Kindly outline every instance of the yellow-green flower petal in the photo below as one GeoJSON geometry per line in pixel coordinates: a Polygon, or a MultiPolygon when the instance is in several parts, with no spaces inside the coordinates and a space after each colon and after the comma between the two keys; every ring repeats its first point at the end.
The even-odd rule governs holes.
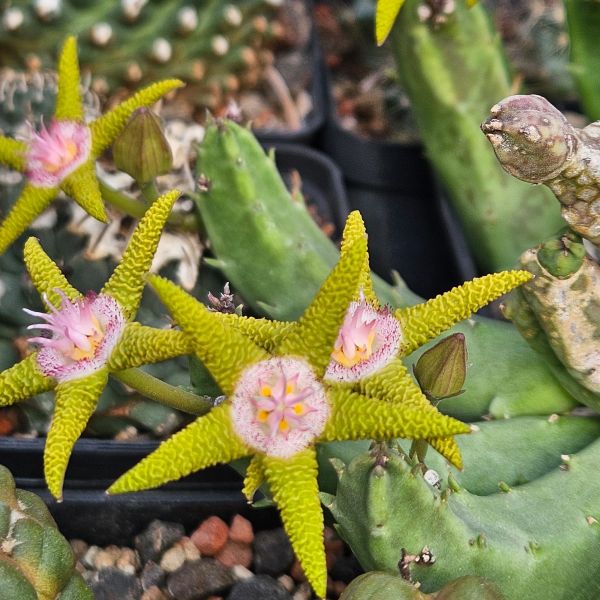
{"type": "Polygon", "coordinates": [[[177,191],[170,191],[156,200],[148,210],[137,226],[124,253],[122,260],[104,287],[102,293],[110,295],[117,300],[123,309],[127,318],[132,318],[138,309],[145,283],[144,277],[149,270],[165,224],[175,201],[181,193],[177,191]]]}
{"type": "Polygon", "coordinates": [[[331,359],[331,353],[350,303],[357,296],[366,253],[366,239],[363,237],[356,240],[341,256],[339,261],[325,281],[317,294],[291,331],[277,347],[276,353],[282,355],[294,355],[303,356],[313,368],[319,376],[323,375],[331,359]]]}
{"type": "MultiPolygon", "coordinates": [[[[358,382],[356,388],[360,393],[386,401],[402,404],[403,406],[421,411],[440,414],[437,408],[431,404],[416,384],[401,360],[396,358],[377,373],[358,382]]],[[[427,441],[450,462],[458,468],[462,468],[462,460],[459,448],[455,440],[450,437],[427,441]]]]}
{"type": "Polygon", "coordinates": [[[152,453],[118,479],[107,491],[111,494],[142,490],[159,486],[167,482],[179,479],[198,470],[221,463],[225,463],[249,455],[250,451],[242,442],[233,431],[230,420],[230,405],[224,404],[213,409],[206,415],[198,419],[163,443],[152,453]]]}
{"type": "Polygon", "coordinates": [[[470,432],[470,426],[448,416],[398,404],[394,404],[351,392],[344,388],[338,387],[330,390],[329,397],[332,403],[332,414],[319,441],[324,442],[375,438],[383,440],[399,437],[411,439],[425,439],[447,437],[453,435],[470,432]]]}
{"type": "Polygon", "coordinates": [[[46,209],[56,195],[58,190],[57,188],[46,188],[36,187],[30,184],[26,184],[23,189],[19,197],[0,226],[0,255],[26,230],[30,223],[46,209]]]}
{"type": "Polygon", "coordinates": [[[22,141],[0,136],[0,163],[19,171],[23,172],[26,167],[27,144],[22,141]]]}
{"type": "Polygon", "coordinates": [[[57,119],[66,119],[83,122],[83,106],[79,89],[80,77],[79,66],[77,52],[77,44],[75,36],[70,36],[66,40],[63,46],[59,59],[57,71],[58,71],[58,87],[54,117],[57,119]]]}
{"type": "Polygon", "coordinates": [[[264,478],[264,468],[263,468],[261,455],[257,454],[252,457],[252,458],[248,466],[244,480],[243,493],[247,500],[251,503],[258,488],[262,485],[264,478]]]}
{"type": "MultiPolygon", "coordinates": [[[[347,218],[343,234],[340,252],[342,256],[357,239],[367,238],[367,235],[363,219],[359,211],[352,211],[347,218]]],[[[379,308],[379,302],[374,292],[373,288],[369,262],[369,255],[367,250],[365,257],[361,276],[360,285],[365,299],[375,308],[379,308]]]]}
{"type": "Polygon", "coordinates": [[[485,305],[532,278],[532,274],[526,271],[515,270],[491,274],[471,280],[425,303],[395,311],[395,316],[401,322],[403,337],[403,354],[408,355],[416,349],[460,321],[465,319],[485,305]]]}
{"type": "Polygon", "coordinates": [[[295,322],[289,322],[242,316],[234,314],[216,313],[223,322],[245,335],[257,345],[269,352],[273,352],[277,346],[290,332],[292,328],[296,325],[295,322]]]}
{"type": "Polygon", "coordinates": [[[54,290],[59,289],[70,299],[73,300],[81,296],[78,290],[72,287],[56,264],[45,252],[36,238],[30,237],[26,242],[24,246],[24,262],[33,284],[40,296],[46,295],[51,304],[55,306],[59,306],[61,302],[61,296],[54,290]]]}
{"type": "Polygon", "coordinates": [[[324,598],[326,593],[326,580],[327,574],[323,536],[323,514],[320,504],[317,477],[318,466],[314,448],[309,448],[287,459],[263,456],[262,461],[267,482],[275,503],[280,511],[283,524],[298,559],[309,582],[319,597],[324,598]]]}
{"type": "Polygon", "coordinates": [[[89,214],[96,219],[102,222],[108,222],[108,218],[105,209],[95,171],[95,167],[93,161],[88,161],[82,165],[71,174],[66,177],[61,184],[61,188],[89,214]]]}
{"type": "Polygon", "coordinates": [[[215,312],[211,311],[172,282],[157,276],[149,276],[148,280],[162,301],[172,314],[175,320],[190,337],[195,355],[201,360],[225,395],[231,394],[243,370],[250,365],[268,358],[269,354],[260,348],[238,331],[226,325],[215,312]]]}
{"type": "Polygon", "coordinates": [[[189,338],[182,331],[171,329],[158,329],[141,325],[140,323],[135,322],[127,325],[124,330],[115,349],[107,362],[107,366],[111,372],[137,367],[146,364],[151,364],[159,362],[175,357],[191,353],[189,338]]]}
{"type": "Polygon", "coordinates": [[[44,451],[44,471],[49,490],[56,499],[60,500],[62,496],[62,486],[67,466],[74,444],[85,428],[90,417],[94,411],[99,397],[107,382],[108,373],[106,369],[102,369],[82,378],[60,383],[56,387],[56,404],[44,451]]]}
{"type": "Polygon", "coordinates": [[[32,396],[52,389],[55,385],[53,380],[43,375],[38,369],[36,359],[35,352],[10,368],[0,373],[0,406],[6,406],[26,399],[32,396]]]}
{"type": "Polygon", "coordinates": [[[127,122],[132,113],[139,107],[152,105],[167,93],[184,85],[182,81],[175,79],[169,79],[152,84],[143,89],[91,123],[90,127],[92,132],[92,157],[97,158],[113,142],[127,122]]]}
{"type": "Polygon", "coordinates": [[[377,0],[375,30],[376,28],[376,40],[378,45],[381,46],[385,41],[390,33],[399,12],[403,5],[405,0],[377,0]]]}

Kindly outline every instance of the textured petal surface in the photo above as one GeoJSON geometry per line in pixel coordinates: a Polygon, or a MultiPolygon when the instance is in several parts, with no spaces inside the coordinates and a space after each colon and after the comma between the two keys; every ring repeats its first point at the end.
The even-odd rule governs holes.
{"type": "Polygon", "coordinates": [[[224,393],[230,396],[243,370],[252,364],[268,358],[269,354],[251,341],[240,332],[228,326],[217,314],[211,311],[172,282],[157,276],[150,276],[148,280],[180,326],[191,338],[195,355],[201,360],[224,393]]]}
{"type": "Polygon", "coordinates": [[[390,33],[397,16],[404,3],[405,0],[377,0],[376,15],[376,22],[375,26],[376,32],[376,40],[378,45],[382,45],[385,41],[390,33]]]}
{"type": "Polygon", "coordinates": [[[326,594],[326,578],[327,574],[323,536],[323,514],[318,494],[317,475],[317,462],[315,450],[311,448],[299,453],[288,459],[263,456],[262,461],[266,479],[276,504],[281,514],[282,522],[290,540],[295,553],[309,582],[319,597],[324,598],[326,594]]]}
{"type": "Polygon", "coordinates": [[[261,455],[256,454],[251,460],[248,466],[244,480],[244,486],[242,492],[250,504],[253,500],[254,496],[256,492],[261,485],[264,479],[264,468],[263,468],[261,455]]]}
{"type": "Polygon", "coordinates": [[[319,441],[323,442],[373,438],[383,440],[399,437],[410,439],[425,439],[446,437],[457,434],[470,432],[469,426],[457,420],[439,413],[435,413],[371,398],[351,391],[346,388],[336,387],[329,391],[329,397],[332,403],[332,414],[319,441]]]}
{"type": "Polygon", "coordinates": [[[401,323],[404,342],[403,351],[404,355],[410,354],[417,348],[434,338],[458,322],[467,318],[474,312],[514,288],[531,279],[532,275],[526,271],[507,271],[476,278],[441,295],[422,304],[406,308],[399,309],[394,313],[401,323]]]}
{"type": "Polygon", "coordinates": [[[230,422],[230,405],[224,404],[215,408],[205,416],[201,417],[163,443],[152,453],[118,479],[107,491],[113,494],[141,490],[156,487],[168,482],[179,479],[191,473],[219,463],[227,463],[235,459],[247,456],[250,452],[233,431],[230,422]]]}
{"type": "Polygon", "coordinates": [[[61,185],[66,194],[71,197],[89,214],[96,219],[103,222],[108,222],[108,218],[104,206],[93,162],[89,161],[83,164],[63,181],[61,185]]]}
{"type": "MultiPolygon", "coordinates": [[[[419,411],[440,414],[437,408],[431,404],[414,381],[400,359],[394,359],[378,373],[362,380],[355,387],[363,394],[382,400],[395,403],[399,403],[406,407],[413,408],[419,411]]],[[[427,441],[450,462],[458,468],[462,468],[462,460],[459,448],[455,440],[450,437],[437,439],[428,439],[427,441]]]]}
{"type": "Polygon", "coordinates": [[[4,220],[0,225],[0,254],[6,250],[48,206],[57,194],[58,188],[50,188],[36,187],[30,184],[26,184],[23,189],[20,195],[4,220]]]}
{"type": "Polygon", "coordinates": [[[50,390],[55,386],[55,382],[51,379],[43,375],[38,368],[36,360],[36,353],[30,355],[12,367],[0,373],[0,406],[6,406],[26,399],[36,394],[50,390]]]}
{"type": "Polygon", "coordinates": [[[172,329],[160,329],[144,326],[135,322],[127,325],[115,349],[107,362],[107,366],[110,371],[119,371],[147,364],[151,364],[179,356],[191,353],[189,337],[181,331],[172,329]]]}
{"type": "Polygon", "coordinates": [[[107,382],[108,372],[104,369],[87,376],[59,384],[56,388],[56,404],[44,451],[44,469],[46,481],[51,494],[57,499],[61,499],[63,481],[67,466],[74,444],[85,428],[90,417],[94,411],[99,397],[107,382]]]}
{"type": "Polygon", "coordinates": [[[128,99],[94,121],[90,125],[92,132],[92,157],[98,157],[112,143],[125,125],[133,112],[139,107],[152,105],[168,92],[184,85],[182,81],[175,79],[169,79],[152,84],[141,90],[128,99]]]}
{"type": "Polygon", "coordinates": [[[289,333],[296,324],[293,322],[277,321],[264,318],[259,318],[240,316],[233,314],[216,313],[225,324],[239,331],[249,338],[257,345],[269,352],[273,352],[276,347],[289,333]]]}
{"type": "Polygon", "coordinates": [[[341,257],[339,262],[330,273],[312,302],[302,315],[297,324],[278,346],[276,352],[281,355],[285,354],[302,356],[309,362],[319,376],[323,376],[330,361],[333,348],[350,302],[358,295],[360,280],[367,250],[366,239],[363,237],[356,240],[341,257]]]}
{"type": "Polygon", "coordinates": [[[49,301],[55,306],[60,306],[62,300],[61,296],[54,291],[57,288],[63,291],[69,299],[74,300],[81,296],[78,290],[71,286],[57,265],[45,252],[36,238],[31,237],[26,242],[24,246],[24,261],[28,272],[34,286],[40,295],[46,294],[49,301]]]}
{"type": "Polygon", "coordinates": [[[149,270],[165,224],[174,203],[180,193],[176,191],[170,191],[156,200],[148,210],[137,226],[128,244],[121,261],[101,292],[110,295],[116,299],[122,307],[127,318],[133,318],[138,309],[145,283],[145,276],[149,270]]]}
{"type": "Polygon", "coordinates": [[[80,75],[77,53],[77,44],[75,36],[71,36],[66,39],[60,55],[57,69],[58,73],[58,88],[54,118],[59,119],[66,119],[79,121],[83,121],[83,106],[79,89],[80,75]]]}
{"type": "MultiPolygon", "coordinates": [[[[352,211],[347,218],[343,233],[342,241],[340,251],[342,256],[356,240],[368,237],[362,217],[359,211],[352,211]]],[[[373,290],[369,261],[369,256],[367,251],[365,258],[361,275],[360,286],[366,300],[375,308],[379,308],[379,302],[373,290]]]]}
{"type": "Polygon", "coordinates": [[[22,172],[26,169],[26,162],[27,144],[21,141],[5,137],[0,135],[0,164],[8,166],[22,172]]]}

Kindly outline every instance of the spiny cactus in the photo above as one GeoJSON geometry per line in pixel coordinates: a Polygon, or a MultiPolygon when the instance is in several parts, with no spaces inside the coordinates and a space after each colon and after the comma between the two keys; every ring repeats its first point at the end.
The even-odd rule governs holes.
{"type": "Polygon", "coordinates": [[[562,467],[532,482],[513,488],[501,484],[501,492],[483,497],[473,495],[451,480],[447,489],[441,492],[427,482],[419,465],[415,465],[404,455],[378,445],[371,454],[359,456],[342,470],[336,496],[327,496],[323,498],[336,520],[338,531],[349,544],[365,569],[395,572],[403,552],[418,556],[426,547],[435,560],[433,565],[414,563],[407,568],[411,577],[422,584],[421,589],[426,592],[433,591],[462,575],[478,575],[493,581],[506,598],[526,598],[530,600],[566,599],[591,600],[597,597],[598,586],[596,574],[600,564],[600,541],[597,516],[600,509],[600,481],[596,475],[600,451],[600,441],[595,441],[577,454],[566,456],[562,467]]]}
{"type": "Polygon", "coordinates": [[[67,540],[61,535],[44,502],[33,493],[15,488],[15,483],[7,468],[0,466],[0,599],[8,600],[93,600],[93,595],[75,568],[75,557],[67,540]]]}
{"type": "Polygon", "coordinates": [[[595,244],[600,244],[600,122],[593,123],[582,129],[574,128],[559,110],[544,98],[536,95],[516,95],[505,98],[494,105],[488,118],[482,125],[482,129],[490,142],[502,167],[516,178],[535,184],[543,183],[552,190],[561,204],[562,215],[572,229],[595,244]]]}
{"type": "MultiPolygon", "coordinates": [[[[561,225],[558,213],[547,190],[529,188],[508,178],[495,163],[493,155],[480,138],[478,127],[481,119],[496,99],[510,93],[511,83],[498,35],[490,26],[488,15],[480,4],[468,9],[463,1],[437,3],[447,8],[442,22],[437,23],[430,7],[433,3],[422,0],[407,0],[401,9],[392,33],[391,41],[402,83],[409,97],[428,155],[441,177],[460,217],[480,268],[494,270],[511,266],[521,252],[554,232],[561,225]]],[[[389,0],[378,0],[383,4],[389,0]]]]}
{"type": "Polygon", "coordinates": [[[274,0],[247,0],[231,3],[214,0],[209,2],[176,0],[162,2],[143,0],[123,0],[119,2],[80,2],[64,0],[55,3],[37,0],[14,2],[3,10],[0,16],[3,31],[0,37],[0,65],[35,68],[54,64],[52,55],[67,32],[79,36],[80,59],[82,67],[92,68],[95,78],[102,78],[106,83],[98,87],[112,90],[121,85],[139,84],[167,76],[180,78],[190,83],[199,103],[212,104],[211,95],[234,91],[247,80],[255,81],[265,62],[270,60],[269,53],[264,53],[264,47],[279,25],[271,23],[278,2],[274,0]]]}
{"type": "MultiPolygon", "coordinates": [[[[273,160],[266,155],[250,132],[228,121],[218,121],[209,125],[199,153],[197,174],[201,189],[196,198],[199,212],[208,234],[215,257],[209,264],[222,269],[232,286],[254,310],[281,320],[296,319],[325,278],[329,268],[335,264],[337,253],[334,246],[310,218],[302,202],[292,198],[278,175],[273,160]]],[[[546,414],[568,410],[574,405],[573,400],[553,378],[542,360],[525,344],[511,324],[476,318],[460,324],[451,331],[464,333],[467,343],[470,365],[464,394],[448,403],[443,409],[462,419],[473,420],[488,412],[498,418],[517,414],[546,414]]],[[[416,303],[419,299],[405,287],[392,288],[375,276],[375,290],[381,301],[396,306],[416,303]]],[[[414,360],[420,355],[414,352],[409,359],[414,360]]]]}
{"type": "MultiPolygon", "coordinates": [[[[57,78],[55,72],[45,71],[24,72],[6,68],[0,70],[0,133],[9,137],[13,137],[25,134],[30,125],[37,128],[43,120],[48,121],[52,114],[56,100],[57,86],[57,78]]],[[[90,90],[88,85],[84,85],[82,90],[83,102],[87,117],[96,117],[100,112],[100,102],[98,96],[90,90]]]]}
{"type": "Polygon", "coordinates": [[[597,49],[598,40],[600,36],[600,3],[595,0],[565,0],[564,5],[566,10],[569,36],[570,40],[570,55],[572,71],[583,107],[589,118],[593,120],[600,120],[600,90],[596,80],[600,67],[600,59],[597,49]]]}
{"type": "Polygon", "coordinates": [[[550,360],[559,361],[564,370],[563,384],[569,386],[568,377],[572,378],[571,389],[581,386],[589,393],[579,395],[581,401],[596,409],[600,408],[600,342],[598,338],[598,312],[600,305],[600,265],[587,254],[581,238],[576,234],[567,231],[524,253],[520,259],[521,266],[536,276],[514,295],[508,298],[505,313],[515,324],[528,342],[550,360]]]}

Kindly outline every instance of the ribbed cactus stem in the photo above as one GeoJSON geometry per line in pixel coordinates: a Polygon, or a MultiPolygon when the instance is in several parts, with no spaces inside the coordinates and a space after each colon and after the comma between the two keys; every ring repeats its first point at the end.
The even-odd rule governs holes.
{"type": "Polygon", "coordinates": [[[595,244],[600,244],[600,122],[593,123],[582,129],[574,127],[568,122],[562,113],[543,97],[535,95],[517,95],[505,98],[491,108],[491,115],[482,125],[482,129],[491,143],[498,159],[506,171],[524,181],[548,186],[559,200],[563,217],[574,230],[595,244]]]}
{"type": "Polygon", "coordinates": [[[401,81],[410,99],[428,155],[440,176],[460,217],[480,268],[488,270],[510,267],[521,252],[554,232],[560,225],[560,217],[549,193],[543,189],[532,189],[521,183],[511,180],[497,165],[479,130],[479,123],[497,98],[509,94],[512,85],[498,35],[492,28],[482,3],[468,9],[463,0],[456,0],[453,12],[444,14],[444,21],[436,25],[431,18],[425,18],[424,11],[430,4],[421,0],[406,0],[392,32],[391,41],[401,81]]]}
{"type": "Polygon", "coordinates": [[[422,584],[420,589],[425,592],[436,590],[461,575],[480,575],[494,582],[507,599],[547,600],[551,598],[593,598],[596,584],[596,571],[600,564],[600,540],[597,515],[600,510],[600,481],[595,475],[600,454],[600,442],[596,441],[580,452],[570,456],[567,464],[538,480],[484,497],[473,495],[465,490],[440,492],[428,484],[419,471],[415,472],[405,458],[391,451],[384,466],[368,455],[359,456],[349,464],[339,484],[336,498],[329,505],[340,533],[349,543],[364,568],[395,572],[402,549],[411,554],[419,554],[425,546],[437,558],[433,565],[411,564],[410,576],[422,584]],[[369,474],[382,468],[388,470],[388,497],[393,510],[384,525],[389,530],[388,544],[374,552],[371,532],[377,524],[370,520],[367,504],[371,495],[369,474]],[[589,567],[582,570],[581,560],[589,567]]]}

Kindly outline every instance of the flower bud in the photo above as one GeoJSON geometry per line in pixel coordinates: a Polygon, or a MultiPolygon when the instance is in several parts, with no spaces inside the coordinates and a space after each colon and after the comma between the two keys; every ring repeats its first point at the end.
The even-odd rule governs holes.
{"type": "Polygon", "coordinates": [[[439,400],[460,394],[466,377],[466,348],[464,335],[459,332],[443,339],[421,356],[414,367],[414,374],[421,388],[428,398],[432,400],[439,400]]]}
{"type": "Polygon", "coordinates": [[[582,266],[586,251],[581,238],[577,233],[568,230],[559,236],[553,238],[542,243],[537,251],[537,257],[539,262],[545,270],[553,276],[561,279],[565,279],[570,277],[579,270],[582,266]]]}
{"type": "Polygon", "coordinates": [[[163,133],[159,118],[147,108],[143,107],[134,112],[128,123],[115,141],[113,147],[113,158],[117,168],[129,174],[140,184],[148,183],[157,176],[167,173],[171,170],[173,161],[171,149],[163,133]]]}

